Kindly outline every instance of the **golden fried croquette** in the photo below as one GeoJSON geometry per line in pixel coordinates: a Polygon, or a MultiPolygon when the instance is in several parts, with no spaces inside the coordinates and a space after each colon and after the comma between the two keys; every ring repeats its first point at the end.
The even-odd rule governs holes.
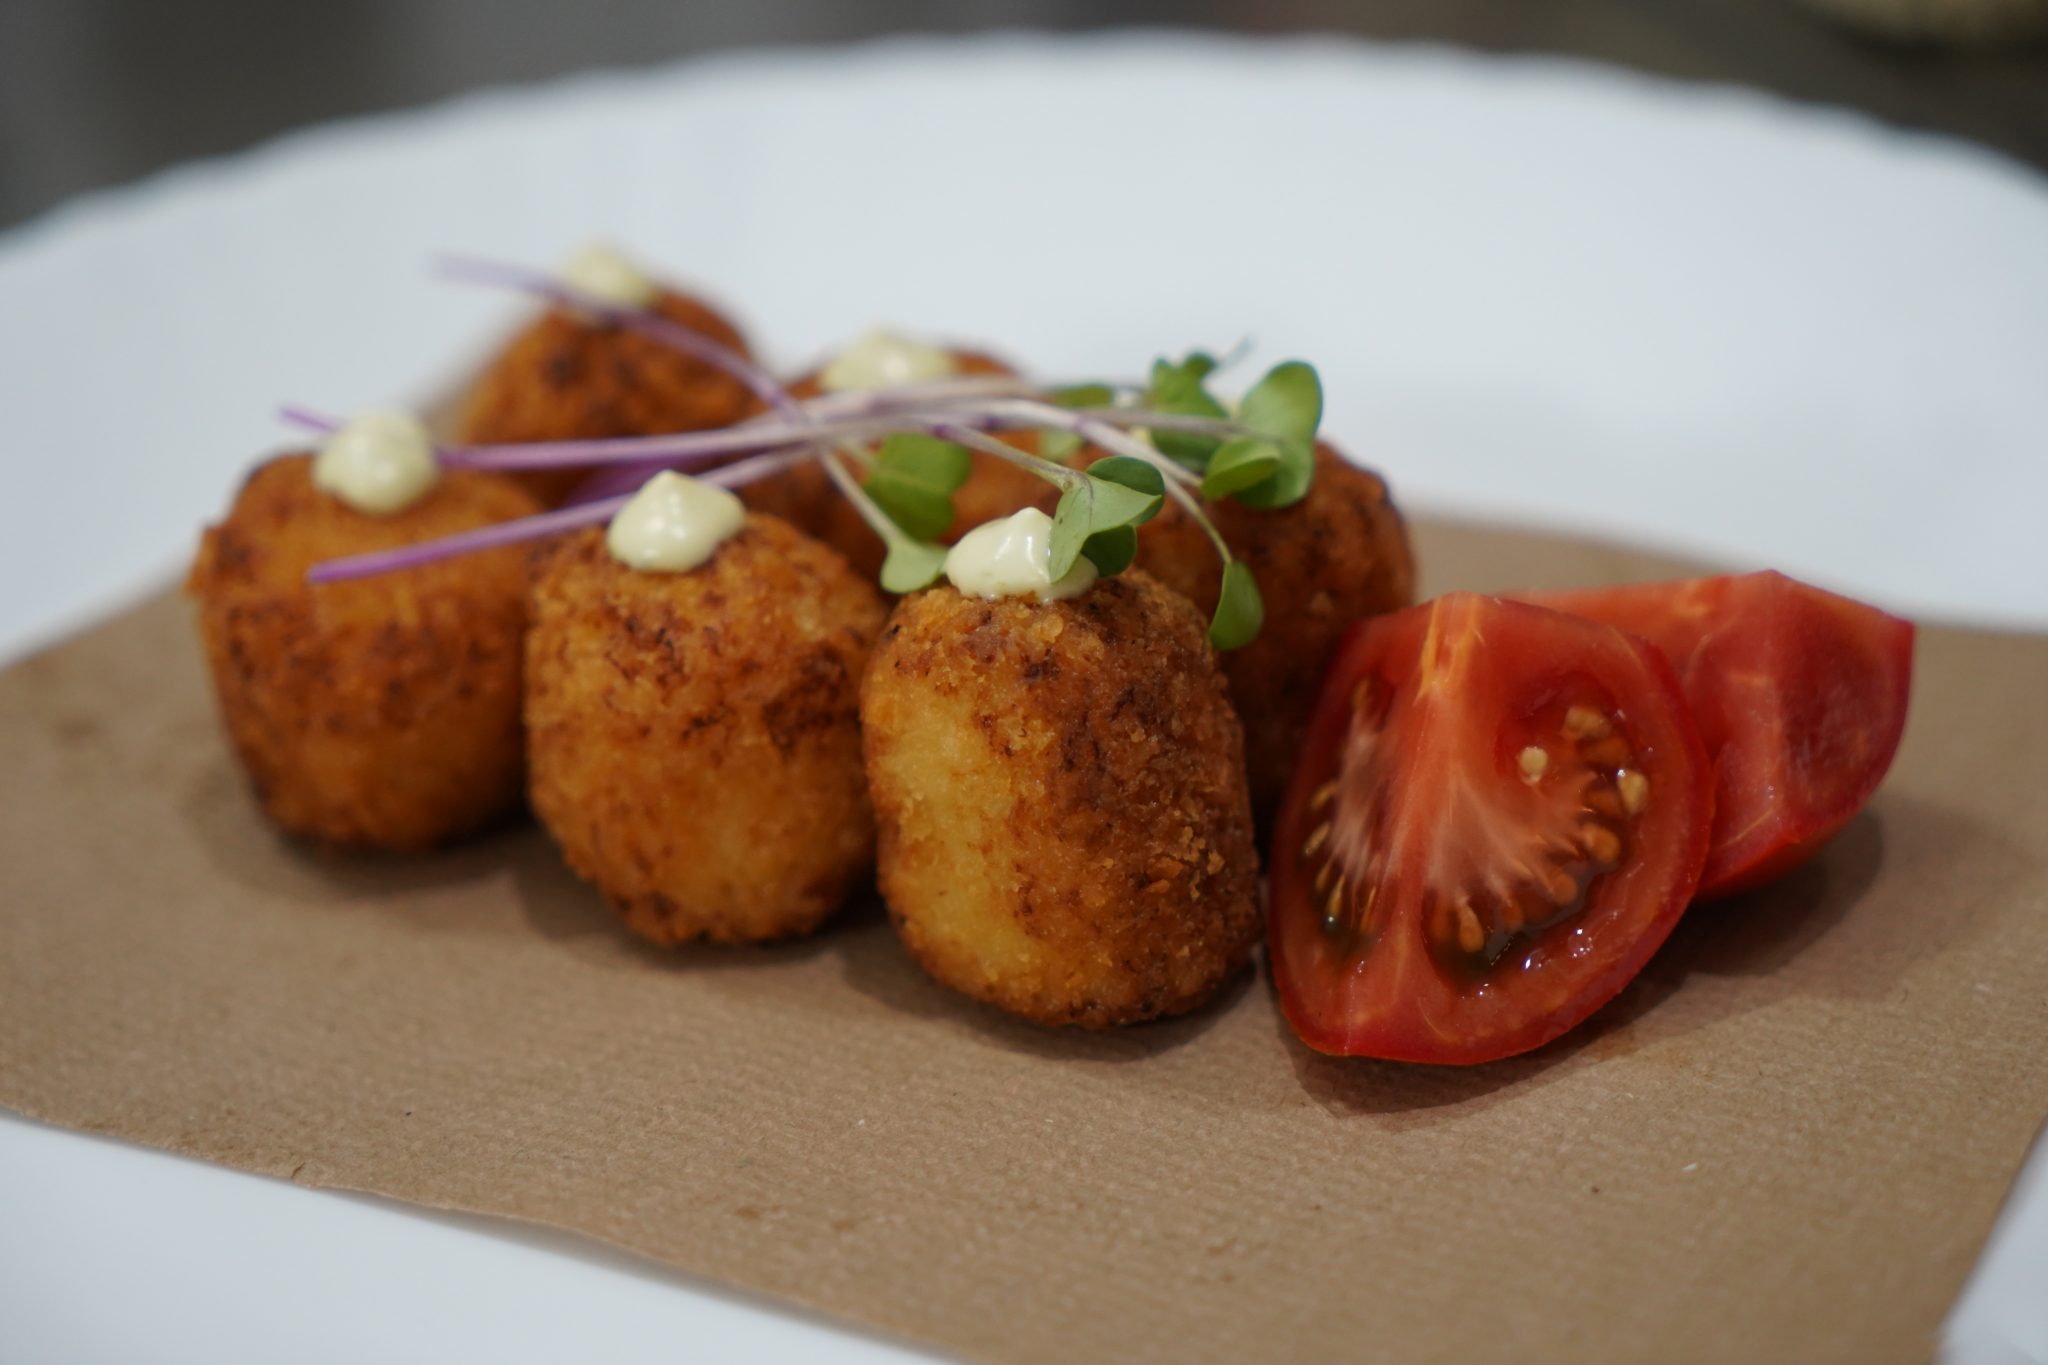
{"type": "MultiPolygon", "coordinates": [[[[875,579],[885,556],[884,544],[816,462],[808,462],[742,489],[740,495],[751,510],[779,516],[839,551],[862,577],[875,579]]],[[[973,527],[1034,505],[1050,512],[1057,502],[1058,489],[1025,469],[991,455],[974,452],[971,476],[954,495],[955,519],[940,541],[949,545],[973,527]]],[[[959,375],[1014,375],[1016,370],[992,356],[968,350],[952,352],[959,375]]],[[[1037,450],[1037,432],[1021,430],[999,433],[1000,438],[1028,452],[1037,450]]],[[[790,392],[799,399],[817,396],[822,390],[816,372],[794,383],[790,392]]]]}
{"type": "MultiPolygon", "coordinates": [[[[1319,443],[1316,453],[1316,477],[1306,498],[1286,509],[1259,510],[1228,500],[1205,507],[1227,544],[1250,567],[1265,604],[1264,628],[1251,644],[1222,655],[1223,670],[1245,730],[1246,767],[1255,811],[1262,823],[1272,816],[1286,788],[1330,659],[1344,631],[1357,620],[1412,604],[1415,566],[1404,524],[1380,478],[1319,443]]],[[[1202,529],[1170,499],[1155,519],[1140,530],[1137,564],[1192,600],[1205,617],[1215,609],[1222,565],[1202,529]]]]}
{"type": "MultiPolygon", "coordinates": [[[[758,398],[739,380],[654,338],[557,308],[545,313],[511,341],[476,380],[459,410],[457,439],[468,444],[492,444],[652,435],[725,427],[758,409],[758,398]]],[[[734,325],[705,303],[686,295],[664,290],[652,307],[665,317],[745,357],[748,346],[734,325]]],[[[548,505],[558,504],[592,472],[586,468],[522,471],[515,476],[548,505]]]]}
{"type": "Polygon", "coordinates": [[[863,740],[879,833],[878,882],[905,947],[936,979],[962,993],[1041,1023],[1104,1027],[1183,1012],[1208,1000],[1245,962],[1259,931],[1254,848],[1238,726],[1202,622],[1186,599],[1134,570],[1065,601],[981,600],[942,585],[902,599],[884,631],[862,691],[863,740]]]}
{"type": "Polygon", "coordinates": [[[416,504],[391,516],[366,516],[313,486],[310,456],[291,455],[265,463],[246,480],[224,522],[205,533],[186,588],[198,603],[202,640],[228,734],[267,815],[285,830],[334,846],[422,851],[474,830],[517,806],[522,788],[521,675],[525,580],[522,550],[510,548],[441,560],[370,578],[311,587],[304,579],[310,565],[339,556],[414,543],[534,513],[539,507],[528,493],[501,477],[450,471],[416,504]]]}
{"type": "Polygon", "coordinates": [[[537,555],[532,589],[526,697],[530,804],[560,845],[571,868],[596,886],[636,933],[660,943],[762,941],[811,931],[836,909],[872,863],[874,829],[865,791],[858,726],[858,684],[886,610],[875,587],[853,574],[837,554],[773,518],[753,515],[706,563],[686,573],[638,572],[612,558],[600,528],[568,536],[537,555]]]}

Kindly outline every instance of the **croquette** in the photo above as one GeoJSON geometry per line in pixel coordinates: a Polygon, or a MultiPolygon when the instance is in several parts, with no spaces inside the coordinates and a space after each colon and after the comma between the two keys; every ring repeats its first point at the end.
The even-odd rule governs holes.
{"type": "Polygon", "coordinates": [[[635,932],[658,943],[763,941],[809,932],[838,908],[872,864],[874,834],[863,774],[858,723],[858,684],[886,611],[878,592],[831,550],[772,517],[753,515],[700,567],[683,573],[636,572],[610,556],[601,527],[563,538],[536,554],[526,675],[530,802],[576,873],[595,885],[635,932]]]}
{"type": "MultiPolygon", "coordinates": [[[[1265,606],[1264,629],[1248,646],[1222,654],[1223,670],[1245,730],[1245,760],[1254,809],[1263,826],[1283,797],[1330,659],[1347,628],[1360,619],[1413,604],[1414,560],[1404,524],[1380,477],[1350,462],[1327,445],[1317,446],[1315,479],[1306,498],[1288,508],[1261,511],[1228,499],[1205,508],[1232,552],[1246,563],[1257,583],[1265,606]]],[[[1206,618],[1216,605],[1223,567],[1204,531],[1170,500],[1155,519],[1140,529],[1136,564],[1193,601],[1206,618]]]]}
{"type": "MultiPolygon", "coordinates": [[[[752,510],[779,516],[839,551],[862,577],[876,578],[886,553],[883,543],[816,462],[808,462],[748,486],[739,494],[752,510]]],[[[1028,470],[995,456],[975,451],[970,477],[954,495],[955,518],[939,541],[949,545],[973,527],[1034,505],[1050,512],[1057,502],[1058,489],[1028,470]]],[[[973,351],[953,351],[958,375],[1015,375],[1014,369],[993,356],[973,351]]],[[[1027,452],[1036,451],[1037,432],[1022,430],[999,433],[1000,438],[1027,452]]],[[[797,381],[790,390],[798,398],[815,397],[823,391],[816,372],[797,381]]]]}
{"type": "MultiPolygon", "coordinates": [[[[460,406],[456,439],[473,445],[653,435],[725,427],[758,410],[759,400],[744,383],[720,370],[639,332],[556,308],[543,314],[509,343],[479,377],[460,406]]],[[[746,342],[735,326],[706,303],[681,293],[662,291],[653,306],[661,315],[745,357],[746,342]]],[[[592,472],[586,468],[522,471],[515,476],[548,506],[557,505],[592,472]]]]}
{"type": "Polygon", "coordinates": [[[205,532],[186,589],[197,601],[202,642],[229,738],[267,815],[286,831],[335,847],[425,850],[485,825],[518,806],[522,786],[521,679],[525,581],[522,550],[505,549],[446,559],[370,578],[311,587],[304,579],[309,566],[334,557],[411,544],[539,511],[532,496],[502,477],[450,471],[416,504],[391,516],[366,516],[313,486],[309,455],[289,455],[261,465],[245,482],[224,521],[205,532]]]}
{"type": "Polygon", "coordinates": [[[878,881],[892,920],[907,950],[939,981],[967,995],[1039,1023],[1107,1027],[1187,1011],[1209,999],[1245,965],[1259,930],[1255,858],[1239,728],[1202,621],[1186,598],[1133,570],[1063,601],[971,598],[942,585],[903,598],[885,628],[863,688],[861,709],[869,784],[879,830],[878,881]]]}

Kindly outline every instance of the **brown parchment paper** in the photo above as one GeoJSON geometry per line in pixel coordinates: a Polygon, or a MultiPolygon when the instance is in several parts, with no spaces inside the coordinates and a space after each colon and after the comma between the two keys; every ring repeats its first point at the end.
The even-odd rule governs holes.
{"type": "MultiPolygon", "coordinates": [[[[2048,1105],[2048,724],[2048,640],[1931,629],[1922,634],[1912,723],[1891,781],[1819,863],[1748,899],[1692,913],[1650,967],[1592,1026],[1530,1057],[1471,1071],[1321,1059],[1294,1043],[1258,976],[1197,1017],[1103,1037],[1041,1032],[952,998],[912,968],[871,906],[808,943],[766,951],[661,953],[630,942],[533,829],[514,829],[426,861],[336,861],[282,843],[258,820],[218,737],[183,602],[163,598],[0,675],[0,1102],[39,1118],[295,1180],[558,1225],[712,1277],[969,1356],[1001,1359],[1924,1360],[2048,1105]]],[[[1621,581],[1669,568],[1620,550],[1436,527],[1422,537],[1434,587],[1621,581]]]]}

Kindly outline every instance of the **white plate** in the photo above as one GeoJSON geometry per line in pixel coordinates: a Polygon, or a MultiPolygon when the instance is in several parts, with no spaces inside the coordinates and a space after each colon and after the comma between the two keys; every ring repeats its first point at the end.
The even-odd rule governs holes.
{"type": "MultiPolygon", "coordinates": [[[[778,358],[797,362],[879,318],[993,342],[1058,374],[1131,373],[1159,350],[1255,338],[1261,357],[1310,356],[1330,383],[1329,428],[1390,476],[1407,505],[1608,534],[1796,573],[1914,613],[2041,628],[2048,615],[2048,189],[1992,154],[1738,92],[1669,86],[1580,65],[1334,42],[1247,43],[1154,35],[1066,43],[1019,37],[729,58],[630,76],[600,76],[318,130],[67,207],[0,243],[0,362],[8,437],[0,496],[0,651],[11,656],[175,571],[242,468],[281,437],[267,414],[283,398],[341,410],[422,392],[488,343],[511,315],[500,300],[426,280],[422,262],[443,247],[547,264],[597,234],[713,287],[778,358]]],[[[10,1360],[637,1359],[889,1355],[893,1349],[543,1237],[302,1190],[8,1119],[0,1122],[0,1357],[10,1360]]],[[[2048,1312],[2026,1290],[2048,1280],[2048,1194],[2037,1190],[1959,1315],[1971,1360],[2048,1356],[2048,1312]]]]}

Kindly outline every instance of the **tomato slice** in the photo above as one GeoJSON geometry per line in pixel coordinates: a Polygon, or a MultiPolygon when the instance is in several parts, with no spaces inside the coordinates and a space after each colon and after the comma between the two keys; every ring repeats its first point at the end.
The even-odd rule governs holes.
{"type": "Polygon", "coordinates": [[[1607,625],[1545,609],[1466,593],[1354,626],[1333,664],[1277,825],[1270,869],[1269,960],[1284,1013],[1305,1043],[1321,1052],[1461,1065],[1522,1053],[1561,1035],[1619,992],[1666,938],[1692,896],[1706,854],[1712,795],[1710,765],[1671,666],[1645,643],[1607,625]]]}
{"type": "Polygon", "coordinates": [[[1698,896],[1704,901],[1755,887],[1805,861],[1862,809],[1880,784],[1897,751],[1909,702],[1914,626],[1874,608],[1770,572],[1599,590],[1524,594],[1525,599],[1587,616],[1638,634],[1659,648],[1677,669],[1716,769],[1716,816],[1710,853],[1698,896]]]}

